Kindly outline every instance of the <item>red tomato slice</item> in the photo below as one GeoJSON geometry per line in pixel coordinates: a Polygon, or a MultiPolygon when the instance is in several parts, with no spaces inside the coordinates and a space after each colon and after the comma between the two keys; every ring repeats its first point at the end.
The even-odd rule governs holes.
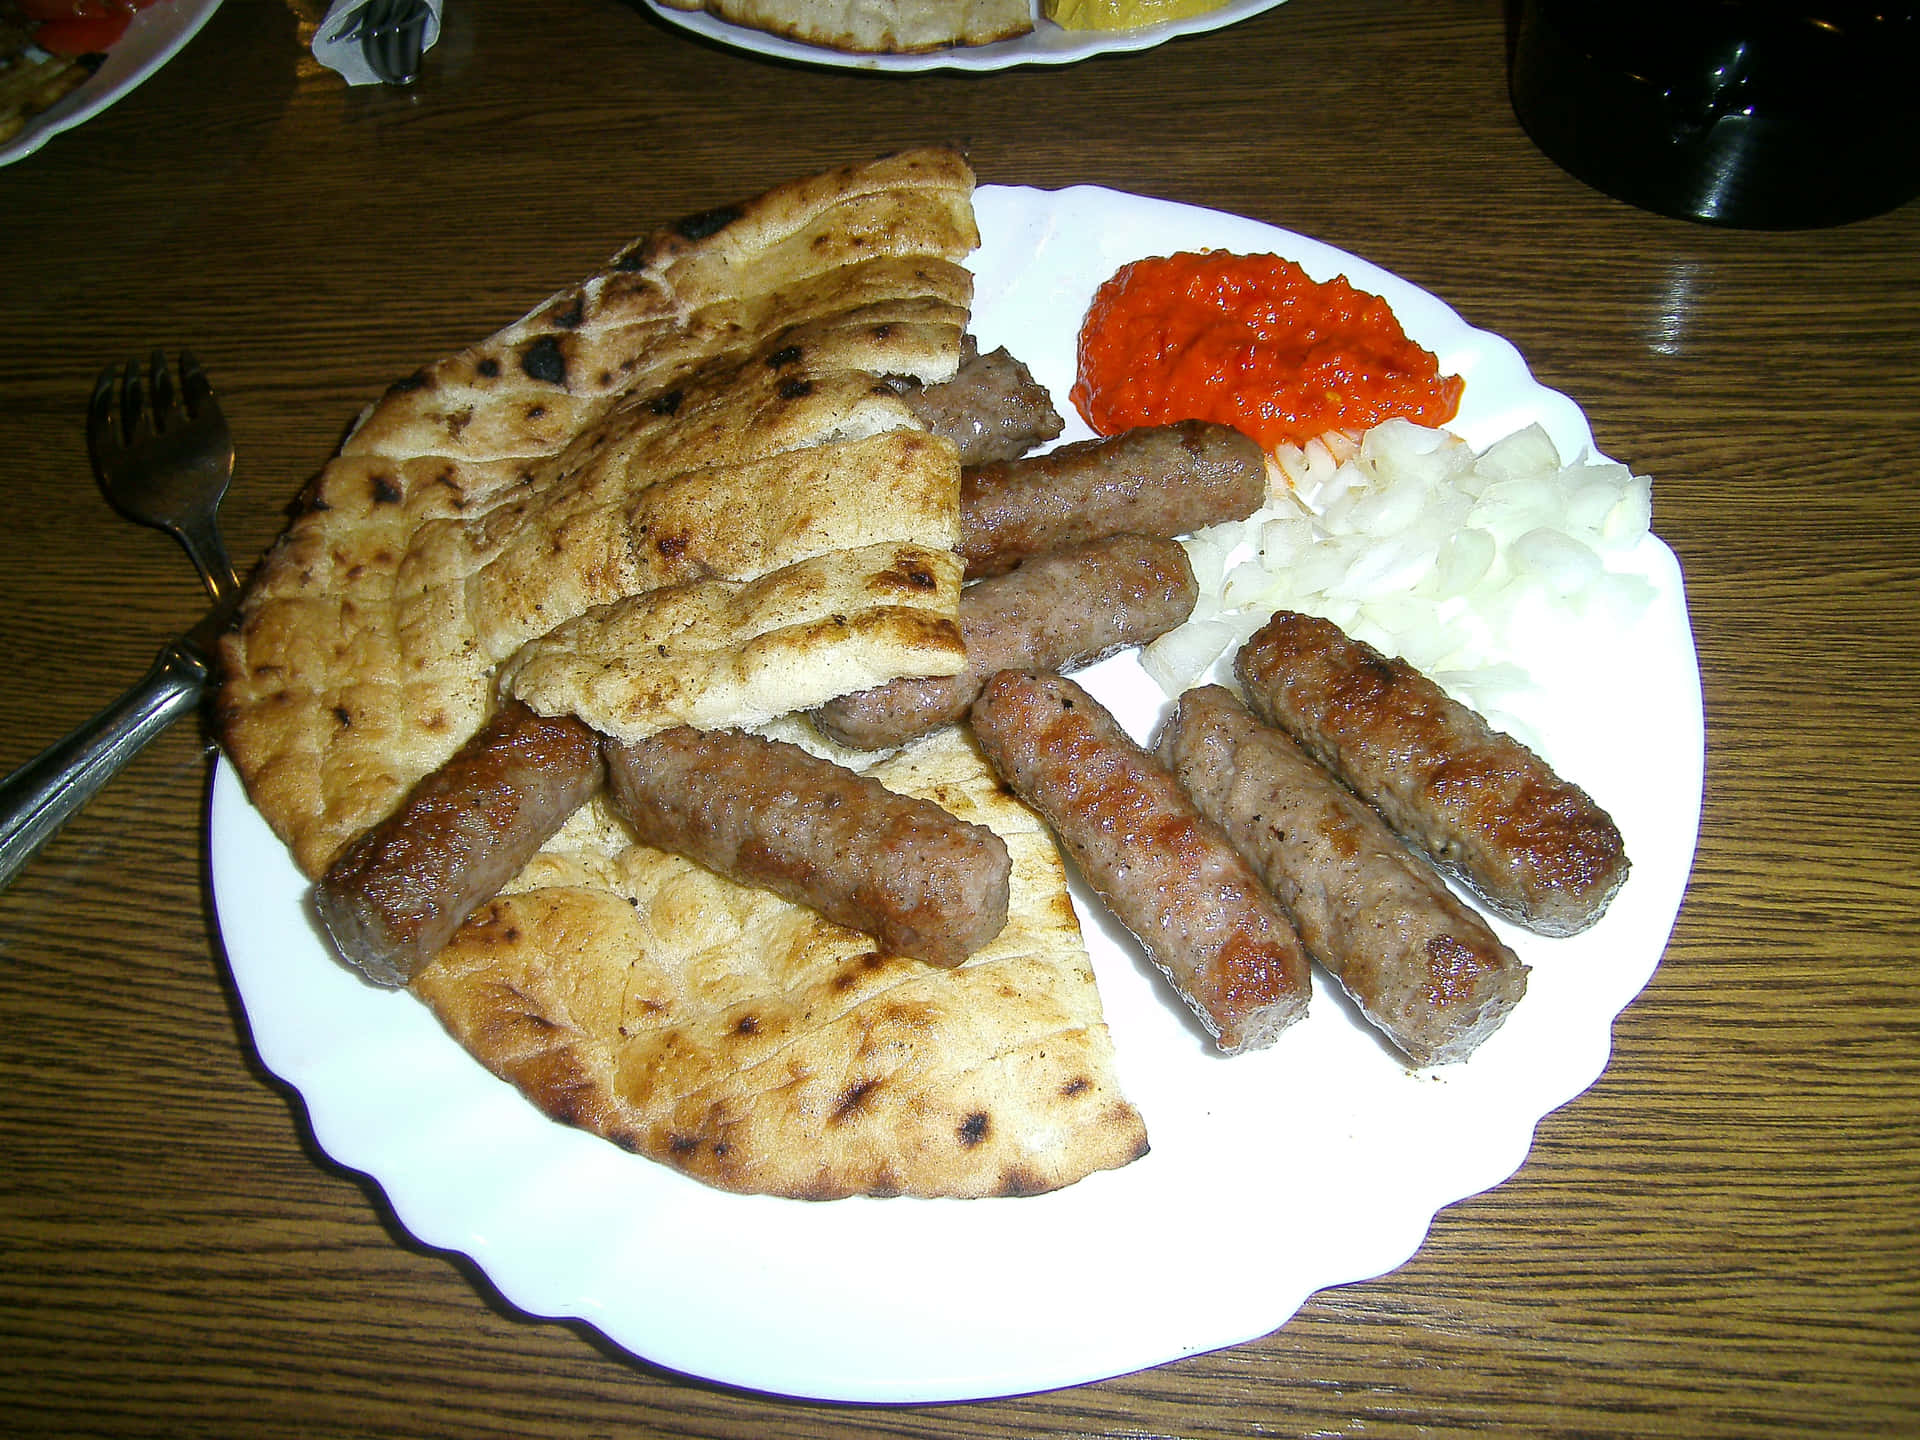
{"type": "Polygon", "coordinates": [[[72,18],[49,20],[40,24],[33,34],[34,42],[48,52],[71,57],[106,51],[122,36],[130,20],[130,15],[124,13],[94,18],[72,18]]]}
{"type": "Polygon", "coordinates": [[[118,13],[125,13],[131,8],[126,0],[16,0],[16,7],[28,20],[41,22],[74,19],[100,19],[118,13]]]}

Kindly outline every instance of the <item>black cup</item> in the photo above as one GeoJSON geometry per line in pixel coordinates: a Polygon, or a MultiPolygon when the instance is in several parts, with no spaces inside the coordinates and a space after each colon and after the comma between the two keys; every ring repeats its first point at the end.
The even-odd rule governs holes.
{"type": "Polygon", "coordinates": [[[1510,91],[1517,116],[1537,145],[1563,168],[1598,189],[1654,213],[1756,230],[1838,225],[1885,212],[1920,194],[1920,17],[1916,7],[1848,0],[1808,0],[1799,4],[1746,0],[1521,0],[1513,48],[1510,91]]]}

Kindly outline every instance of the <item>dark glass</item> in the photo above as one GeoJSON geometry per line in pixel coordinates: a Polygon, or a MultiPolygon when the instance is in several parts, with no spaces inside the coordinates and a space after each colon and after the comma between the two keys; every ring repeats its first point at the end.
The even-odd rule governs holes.
{"type": "Polygon", "coordinates": [[[1812,0],[1799,4],[1745,0],[1522,0],[1510,82],[1515,114],[1541,149],[1569,172],[1605,192],[1655,213],[1762,230],[1842,224],[1890,210],[1920,193],[1920,15],[1915,8],[1856,0],[1812,0]]]}

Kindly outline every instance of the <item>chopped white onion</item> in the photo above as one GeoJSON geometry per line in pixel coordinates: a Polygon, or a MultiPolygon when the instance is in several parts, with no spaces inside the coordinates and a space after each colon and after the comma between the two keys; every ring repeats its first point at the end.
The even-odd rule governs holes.
{"type": "Polygon", "coordinates": [[[1497,544],[1490,532],[1477,527],[1463,527],[1451,533],[1439,552],[1429,588],[1436,599],[1446,599],[1466,595],[1482,582],[1490,572],[1497,552],[1497,544]]]}
{"type": "Polygon", "coordinates": [[[1239,536],[1217,533],[1226,527],[1214,527],[1213,531],[1196,535],[1185,542],[1185,548],[1201,594],[1216,593],[1221,589],[1228,558],[1238,542],[1239,536]]]}
{"type": "Polygon", "coordinates": [[[1533,682],[1518,658],[1556,644],[1556,631],[1571,617],[1629,626],[1650,606],[1654,590],[1644,578],[1616,568],[1648,532],[1651,518],[1651,482],[1620,465],[1584,457],[1567,464],[1542,426],[1530,425],[1478,453],[1452,433],[1395,419],[1357,436],[1336,432],[1302,445],[1281,444],[1270,456],[1268,504],[1244,521],[1210,527],[1185,542],[1202,594],[1192,618],[1142,651],[1147,673],[1172,696],[1211,676],[1275,609],[1322,615],[1380,649],[1403,656],[1483,712],[1498,711],[1533,682]]]}
{"type": "Polygon", "coordinates": [[[1591,585],[1604,570],[1598,553],[1568,534],[1547,526],[1539,526],[1518,537],[1508,549],[1509,566],[1517,578],[1539,580],[1550,593],[1560,596],[1574,595],[1591,585]]]}
{"type": "Polygon", "coordinates": [[[1629,476],[1622,489],[1619,501],[1608,514],[1602,528],[1602,537],[1610,543],[1625,548],[1630,548],[1649,532],[1651,523],[1651,481],[1646,477],[1629,476]]]}
{"type": "Polygon", "coordinates": [[[1162,635],[1144,647],[1141,653],[1141,663],[1147,674],[1170,696],[1176,697],[1195,686],[1222,657],[1237,638],[1235,627],[1217,618],[1190,621],[1162,635]]]}
{"type": "Polygon", "coordinates": [[[1474,466],[1486,482],[1508,479],[1534,480],[1543,475],[1558,472],[1563,464],[1557,449],[1543,427],[1536,422],[1496,442],[1479,456],[1474,466]]]}

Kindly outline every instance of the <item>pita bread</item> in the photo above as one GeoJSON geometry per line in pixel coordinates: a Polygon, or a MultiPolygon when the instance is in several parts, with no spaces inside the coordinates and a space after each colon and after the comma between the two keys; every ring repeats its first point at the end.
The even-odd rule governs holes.
{"type": "Polygon", "coordinates": [[[1032,0],[665,0],[671,7],[691,11],[704,10],[720,19],[810,45],[856,53],[915,53],[962,46],[975,46],[1030,34],[1034,23],[1032,0]]]}
{"type": "Polygon", "coordinates": [[[735,885],[689,862],[634,843],[597,802],[578,816],[504,895],[477,913],[411,986],[465,1045],[549,1113],[724,1189],[821,1200],[851,1195],[1018,1196],[1049,1190],[1145,1153],[1145,1125],[1117,1088],[1112,1051],[1058,853],[1033,813],[1002,792],[963,731],[947,729],[872,770],[890,788],[923,796],[1002,835],[1013,859],[1009,922],[998,938],[953,971],[876,953],[869,939],[761,890],[735,885]]]}
{"type": "Polygon", "coordinates": [[[527,645],[503,669],[500,686],[542,715],[575,714],[595,729],[623,740],[640,740],[677,724],[712,729],[756,725],[903,674],[956,673],[965,668],[965,649],[950,620],[961,586],[963,563],[951,552],[885,544],[823,554],[744,583],[710,581],[648,591],[577,617],[527,645]]]}
{"type": "MultiPolygon", "coordinates": [[[[418,371],[374,405],[301,501],[293,523],[250,581],[238,629],[224,640],[216,723],[253,799],[311,876],[477,730],[491,704],[495,667],[523,643],[588,610],[642,589],[717,577],[743,581],[818,551],[899,540],[950,550],[957,533],[957,460],[947,443],[926,435],[879,375],[950,376],[958,363],[971,279],[957,262],[979,241],[971,211],[972,172],[950,151],[916,151],[783,186],[755,200],[692,217],[627,247],[599,272],[483,343],[418,371]],[[822,470],[814,446],[911,429],[894,446],[834,452],[839,468],[822,470]],[[845,487],[865,508],[813,524],[822,489],[845,487]],[[701,513],[727,515],[727,527],[685,530],[701,513]],[[792,480],[770,487],[767,469],[791,465],[792,480]],[[735,532],[751,514],[758,541],[735,532]],[[897,508],[885,486],[904,486],[897,508]]],[[[926,661],[939,674],[958,636],[932,633],[926,661]]]]}
{"type": "MultiPolygon", "coordinates": [[[[882,376],[943,380],[957,368],[970,298],[971,172],[949,151],[918,151],[796,182],[649,235],[512,326],[390,388],[302,497],[288,530],[250,581],[238,628],[223,641],[216,723],[252,799],[310,877],[455,751],[506,694],[631,739],[673,724],[802,726],[792,712],[896,676],[960,670],[957,453],[922,428],[882,376]]],[[[1125,1100],[1057,853],[1033,816],[999,791],[970,742],[955,732],[887,760],[880,779],[1001,830],[1015,856],[1013,917],[999,939],[954,972],[876,953],[869,938],[638,843],[598,800],[586,806],[412,984],[462,1044],[549,1113],[719,1186],[778,1195],[1017,1195],[1053,1188],[1144,1153],[1141,1118],[1125,1100]]]]}

